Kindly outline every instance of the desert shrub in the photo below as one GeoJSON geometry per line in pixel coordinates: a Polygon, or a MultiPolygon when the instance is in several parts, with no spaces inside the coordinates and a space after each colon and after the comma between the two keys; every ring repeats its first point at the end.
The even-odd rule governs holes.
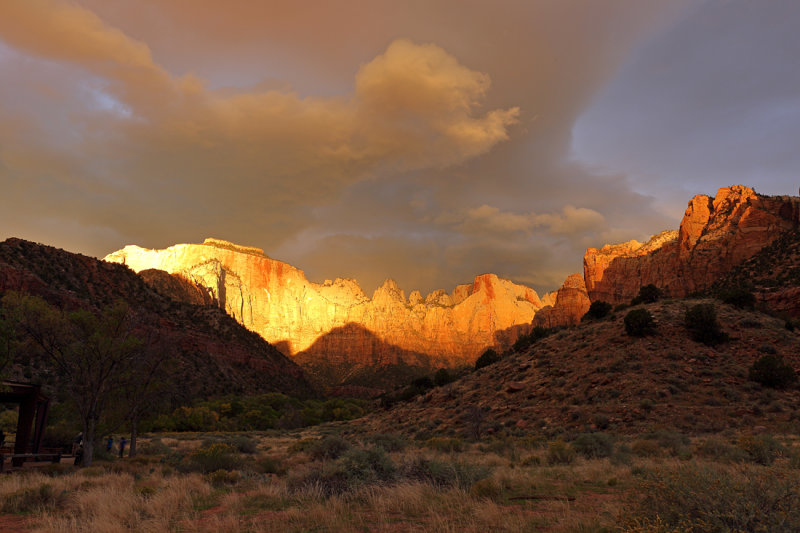
{"type": "Polygon", "coordinates": [[[762,465],[771,465],[777,457],[786,452],[785,447],[770,435],[759,435],[755,436],[749,435],[743,435],[738,442],[738,447],[745,452],[751,462],[762,465]]]}
{"type": "Polygon", "coordinates": [[[455,378],[453,377],[447,369],[441,367],[434,375],[433,382],[435,386],[439,387],[453,382],[455,378]]]}
{"type": "Polygon", "coordinates": [[[372,446],[381,448],[387,452],[399,452],[404,450],[408,445],[408,441],[404,436],[396,434],[385,434],[382,433],[371,435],[368,439],[372,446]]]}
{"type": "Polygon", "coordinates": [[[401,474],[406,479],[428,483],[438,487],[457,487],[465,490],[470,488],[473,484],[489,475],[489,469],[483,465],[450,461],[429,460],[422,457],[416,457],[401,466],[401,474]]]}
{"type": "Polygon", "coordinates": [[[475,482],[470,488],[470,493],[475,499],[498,500],[502,494],[502,489],[496,481],[490,478],[486,478],[475,482]]]}
{"type": "Polygon", "coordinates": [[[350,443],[341,437],[339,436],[328,436],[319,440],[312,446],[308,450],[312,458],[320,460],[332,459],[336,459],[352,448],[351,447],[350,443]]]}
{"type": "Polygon", "coordinates": [[[137,451],[143,455],[165,455],[171,453],[171,448],[165,444],[163,442],[160,438],[153,438],[151,439],[137,444],[138,449],[137,451]]]}
{"type": "Polygon", "coordinates": [[[256,463],[258,471],[265,474],[286,475],[287,469],[284,463],[280,458],[273,456],[265,456],[258,459],[256,463]]]}
{"type": "Polygon", "coordinates": [[[187,456],[188,464],[183,465],[185,470],[207,473],[219,470],[224,470],[228,471],[237,469],[241,467],[243,462],[235,447],[223,443],[218,443],[205,447],[198,448],[187,456]]]}
{"type": "Polygon", "coordinates": [[[604,433],[584,433],[579,435],[571,444],[575,451],[587,458],[601,458],[608,457],[613,453],[614,445],[612,437],[604,433]]]}
{"type": "Polygon", "coordinates": [[[500,360],[499,354],[494,350],[490,348],[485,351],[475,362],[475,370],[485,367],[494,363],[500,360]]]}
{"type": "Polygon", "coordinates": [[[651,334],[655,332],[655,323],[652,315],[645,309],[634,309],[626,314],[624,321],[626,333],[630,336],[641,337],[651,334]]]}
{"type": "Polygon", "coordinates": [[[756,300],[755,295],[750,291],[744,288],[738,287],[736,288],[731,288],[720,291],[718,296],[720,300],[727,304],[734,306],[741,309],[755,309],[756,300]]]}
{"type": "Polygon", "coordinates": [[[636,455],[642,457],[649,457],[658,456],[661,452],[661,448],[656,440],[649,439],[637,439],[631,443],[631,451],[636,455]]]}
{"type": "Polygon", "coordinates": [[[637,305],[641,303],[653,303],[659,300],[662,295],[662,291],[658,287],[653,284],[649,284],[640,288],[638,296],[631,301],[631,305],[637,305]]]}
{"type": "Polygon", "coordinates": [[[669,451],[672,456],[686,456],[688,453],[688,448],[690,444],[690,439],[688,436],[676,431],[664,430],[660,430],[653,432],[644,434],[642,438],[655,440],[663,448],[669,451]]]}
{"type": "Polygon", "coordinates": [[[518,353],[527,350],[532,345],[538,341],[548,336],[552,333],[551,329],[540,326],[535,326],[531,331],[531,332],[525,335],[520,335],[513,345],[513,351],[518,353]]]}
{"type": "Polygon", "coordinates": [[[66,493],[55,491],[51,485],[47,483],[42,483],[38,487],[22,488],[5,496],[0,506],[0,510],[5,513],[39,513],[45,510],[55,509],[61,507],[66,502],[66,493]]]}
{"type": "Polygon", "coordinates": [[[355,480],[350,477],[350,473],[338,461],[325,463],[319,467],[299,475],[291,475],[287,481],[287,487],[291,492],[295,492],[312,487],[317,489],[320,493],[326,497],[345,493],[355,487],[355,480]]]}
{"type": "Polygon", "coordinates": [[[301,452],[311,452],[309,451],[317,445],[318,439],[310,438],[303,438],[291,444],[288,448],[289,454],[293,454],[301,452]]]}
{"type": "Polygon", "coordinates": [[[716,310],[713,304],[697,304],[688,309],[685,314],[684,320],[686,328],[689,330],[691,338],[696,341],[711,346],[724,342],[728,340],[728,335],[722,331],[721,326],[717,319],[716,310]]]}
{"type": "Polygon", "coordinates": [[[689,464],[645,473],[634,491],[621,521],[622,531],[654,531],[665,532],[689,531],[706,532],[729,531],[758,531],[785,532],[800,531],[800,479],[785,472],[749,466],[733,467],[707,464],[689,464]],[[649,527],[636,529],[643,524],[659,524],[660,528],[649,527]]]}
{"type": "Polygon", "coordinates": [[[464,450],[464,441],[458,438],[451,438],[435,437],[437,438],[432,438],[426,441],[425,446],[436,451],[448,453],[456,452],[460,452],[464,450]]]}
{"type": "Polygon", "coordinates": [[[612,309],[612,305],[610,303],[600,300],[591,303],[589,309],[584,316],[584,318],[593,319],[601,319],[605,317],[610,313],[612,309]]]}
{"type": "Polygon", "coordinates": [[[428,376],[424,376],[413,380],[411,384],[411,387],[415,388],[423,392],[435,387],[433,380],[428,376]]]}
{"type": "Polygon", "coordinates": [[[742,462],[748,460],[748,454],[739,447],[732,445],[722,438],[715,436],[710,436],[697,447],[697,453],[702,456],[715,460],[723,462],[742,462]]]}
{"type": "Polygon", "coordinates": [[[398,470],[396,466],[383,449],[379,448],[366,449],[354,448],[343,455],[340,460],[344,467],[350,472],[352,476],[363,482],[388,482],[394,479],[398,470]]]}
{"type": "Polygon", "coordinates": [[[249,454],[254,454],[257,450],[257,442],[253,439],[249,437],[242,435],[231,436],[228,440],[227,438],[227,443],[236,448],[239,452],[249,454]]]}
{"type": "Polygon", "coordinates": [[[561,440],[549,442],[546,457],[546,461],[551,465],[570,464],[574,461],[576,453],[574,448],[569,444],[561,440]]]}
{"type": "Polygon", "coordinates": [[[610,424],[610,421],[607,415],[601,414],[596,414],[592,419],[594,424],[597,429],[604,430],[608,428],[610,424]]]}
{"type": "Polygon", "coordinates": [[[205,479],[214,487],[222,487],[236,484],[240,479],[240,475],[237,471],[230,472],[226,470],[217,470],[204,475],[205,479]]]}
{"type": "Polygon", "coordinates": [[[771,354],[768,354],[755,361],[749,369],[748,374],[749,379],[762,385],[767,387],[779,389],[784,389],[789,387],[797,382],[797,375],[794,369],[783,361],[782,357],[771,354]]]}

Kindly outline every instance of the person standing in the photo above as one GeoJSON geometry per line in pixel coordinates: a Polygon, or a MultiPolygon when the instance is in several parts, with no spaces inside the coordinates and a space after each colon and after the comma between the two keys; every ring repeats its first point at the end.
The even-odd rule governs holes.
{"type": "Polygon", "coordinates": [[[107,442],[106,449],[108,453],[111,453],[113,445],[113,436],[109,436],[107,442]]]}
{"type": "Polygon", "coordinates": [[[125,437],[123,436],[120,441],[119,446],[119,457],[122,458],[124,453],[125,447],[127,442],[125,437]]]}

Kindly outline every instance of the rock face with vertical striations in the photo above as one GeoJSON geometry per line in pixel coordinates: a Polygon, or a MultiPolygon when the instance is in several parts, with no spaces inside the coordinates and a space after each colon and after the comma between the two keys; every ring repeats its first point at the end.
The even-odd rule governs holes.
{"type": "Polygon", "coordinates": [[[207,239],[203,244],[179,244],[163,250],[150,250],[131,245],[109,255],[104,260],[125,264],[137,272],[153,268],[177,275],[206,289],[215,302],[249,329],[258,333],[284,353],[311,367],[315,361],[326,361],[337,368],[317,369],[316,375],[324,384],[350,383],[371,385],[369,374],[358,371],[359,367],[405,366],[431,368],[472,364],[486,347],[503,347],[513,343],[519,334],[528,332],[535,313],[543,306],[534,290],[488,274],[477,276],[472,284],[458,286],[451,295],[439,289],[424,297],[416,290],[408,298],[393,280],[386,280],[369,298],[354,280],[338,279],[320,284],[308,281],[302,271],[288,264],[269,258],[259,249],[240,246],[216,239],[207,239]]]}
{"type": "Polygon", "coordinates": [[[748,187],[739,185],[720,189],[714,198],[703,195],[695,196],[689,203],[678,231],[667,231],[655,236],[644,245],[635,241],[587,250],[584,260],[584,274],[587,291],[591,301],[602,300],[613,304],[626,303],[638,294],[640,287],[652,283],[673,297],[683,297],[695,292],[707,289],[730,272],[733,268],[754,256],[786,232],[796,231],[800,222],[800,198],[788,196],[766,196],[757,194],[748,187]]]}

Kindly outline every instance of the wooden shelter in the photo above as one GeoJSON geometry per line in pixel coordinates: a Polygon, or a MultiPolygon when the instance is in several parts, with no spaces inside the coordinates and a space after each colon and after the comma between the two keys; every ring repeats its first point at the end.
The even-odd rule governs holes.
{"type": "MultiPolygon", "coordinates": [[[[49,405],[49,398],[43,395],[39,385],[13,381],[2,381],[2,387],[0,387],[0,403],[15,403],[19,405],[18,421],[13,453],[11,457],[14,466],[19,466],[26,458],[39,456],[41,451],[41,445],[47,420],[49,405]]],[[[0,469],[2,469],[2,462],[0,462],[0,469]]]]}

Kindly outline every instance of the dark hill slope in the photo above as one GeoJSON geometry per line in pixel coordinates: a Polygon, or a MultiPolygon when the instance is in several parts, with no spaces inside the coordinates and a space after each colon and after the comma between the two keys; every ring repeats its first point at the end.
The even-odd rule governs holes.
{"type": "Polygon", "coordinates": [[[800,334],[786,330],[784,321],[761,313],[741,310],[710,300],[681,300],[647,305],[657,321],[657,335],[637,339],[626,335],[623,319],[627,309],[608,319],[564,329],[536,343],[524,353],[513,354],[450,385],[437,388],[416,399],[364,418],[365,427],[380,431],[400,431],[409,434],[461,436],[470,432],[478,419],[483,433],[502,432],[551,435],[566,431],[606,430],[618,432],[636,432],[668,427],[693,434],[732,428],[753,428],[760,426],[800,429],[800,392],[795,388],[783,391],[768,389],[748,380],[748,367],[767,352],[779,354],[796,369],[800,366],[800,334]],[[701,302],[715,303],[724,330],[731,340],[714,348],[692,341],[684,325],[685,308],[701,302]]]}
{"type": "Polygon", "coordinates": [[[715,285],[716,289],[739,287],[745,287],[753,291],[759,300],[764,302],[770,309],[800,318],[800,231],[794,230],[785,233],[754,256],[736,267],[722,280],[715,285]]]}
{"type": "Polygon", "coordinates": [[[148,286],[143,279],[124,265],[110,263],[36,243],[13,238],[0,243],[0,294],[10,290],[28,293],[41,297],[50,303],[67,309],[86,308],[97,311],[120,299],[125,301],[143,322],[156,331],[158,338],[172,349],[180,388],[176,387],[174,401],[180,402],[216,394],[249,393],[276,391],[305,398],[315,394],[300,368],[258,335],[247,330],[217,307],[180,303],[163,296],[148,286]]]}

